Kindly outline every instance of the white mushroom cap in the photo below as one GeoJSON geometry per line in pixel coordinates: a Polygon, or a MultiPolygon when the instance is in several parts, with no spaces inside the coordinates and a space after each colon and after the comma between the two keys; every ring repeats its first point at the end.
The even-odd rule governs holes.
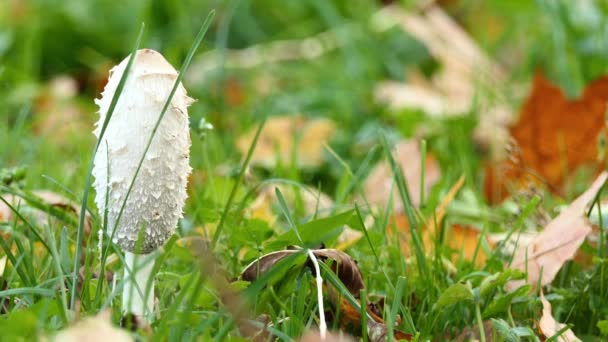
{"type": "MultiPolygon", "coordinates": [[[[114,241],[125,251],[136,253],[149,253],[162,245],[174,232],[178,220],[181,216],[186,196],[187,179],[191,169],[189,162],[190,137],[187,107],[194,101],[187,96],[185,88],[180,84],[151,144],[126,204],[124,211],[114,234],[114,241]]],[[[126,83],[95,157],[93,171],[96,194],[95,201],[102,215],[105,210],[106,192],[108,205],[108,235],[112,232],[130,184],[149,138],[178,74],[159,52],[148,49],[137,51],[126,83]]],[[[96,100],[100,116],[93,133],[98,137],[112,98],[128,62],[128,57],[110,71],[110,77],[100,99],[96,100]]]]}

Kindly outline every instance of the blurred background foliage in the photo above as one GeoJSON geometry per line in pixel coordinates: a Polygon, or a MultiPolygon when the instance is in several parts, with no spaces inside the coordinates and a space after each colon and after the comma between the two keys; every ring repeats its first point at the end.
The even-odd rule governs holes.
{"type": "MultiPolygon", "coordinates": [[[[378,30],[372,19],[377,10],[391,1],[288,1],[280,5],[271,0],[193,1],[136,0],[119,3],[106,0],[76,1],[28,0],[8,0],[0,3],[0,109],[0,144],[11,147],[0,149],[0,163],[4,166],[28,165],[30,187],[45,185],[44,174],[60,182],[81,185],[85,174],[82,156],[87,156],[94,137],[89,133],[96,118],[92,100],[103,89],[109,68],[126,56],[142,23],[146,26],[143,46],[161,51],[176,66],[180,64],[202,20],[211,9],[216,9],[217,16],[186,79],[186,87],[197,101],[190,113],[194,128],[203,116],[220,132],[209,137],[209,156],[211,163],[240,157],[234,152],[234,138],[247,130],[263,115],[297,115],[329,117],[339,123],[338,131],[332,141],[332,149],[356,168],[374,142],[376,129],[383,128],[395,136],[411,136],[419,122],[426,120],[423,112],[409,110],[391,113],[373,99],[373,89],[378,80],[405,80],[410,76],[405,72],[410,64],[430,74],[442,69],[423,45],[399,29],[378,30]],[[226,51],[285,40],[305,39],[328,31],[335,32],[338,47],[316,58],[276,63],[263,63],[255,67],[233,68],[222,62],[226,51]],[[68,104],[55,100],[52,81],[67,75],[75,85],[75,95],[68,104]],[[57,125],[73,127],[66,133],[45,129],[47,118],[68,107],[75,115],[57,125]],[[197,66],[211,50],[218,54],[220,62],[205,70],[197,66]],[[49,136],[72,142],[68,144],[44,144],[49,136]],[[56,155],[61,155],[62,162],[57,164],[56,155]],[[17,139],[24,134],[30,139],[17,139]]],[[[439,2],[499,64],[506,68],[513,84],[521,84],[522,95],[535,71],[542,70],[571,96],[579,95],[585,84],[605,73],[608,55],[608,5],[603,1],[582,0],[578,1],[558,0],[515,1],[447,0],[439,2]]],[[[451,135],[469,135],[479,113],[473,112],[460,126],[464,130],[436,129],[435,136],[443,136],[430,143],[438,147],[452,144],[451,135]]],[[[336,177],[342,171],[338,163],[330,158],[330,164],[311,178],[336,177]]],[[[194,141],[194,168],[202,166],[200,142],[194,141]]],[[[426,5],[420,1],[401,1],[401,5],[414,11],[426,5]]],[[[470,142],[462,141],[466,149],[476,149],[470,142]]]]}
{"type": "MultiPolygon", "coordinates": [[[[141,23],[145,23],[143,46],[161,51],[174,66],[179,67],[199,27],[212,8],[218,12],[184,82],[190,96],[199,100],[190,109],[192,128],[196,130],[202,117],[216,128],[199,140],[194,134],[191,162],[201,180],[196,180],[187,217],[180,226],[183,232],[193,231],[200,222],[216,222],[234,182],[235,167],[241,159],[234,142],[266,115],[298,115],[331,118],[338,128],[329,145],[334,153],[316,170],[301,169],[292,163],[266,171],[260,179],[283,177],[318,187],[336,199],[349,180],[344,163],[353,171],[380,158],[380,153],[370,153],[371,148],[378,145],[377,130],[383,128],[389,141],[412,136],[423,126],[430,150],[437,156],[444,176],[438,188],[447,189],[463,172],[479,189],[481,148],[470,138],[481,114],[474,110],[461,117],[438,120],[418,110],[393,111],[374,100],[374,87],[382,80],[409,81],[408,67],[415,66],[428,76],[441,71],[442,65],[430,55],[426,46],[399,29],[378,30],[383,23],[374,22],[374,13],[391,1],[308,0],[294,1],[258,0],[203,1],[139,0],[117,2],[108,0],[0,0],[0,168],[25,166],[26,189],[55,188],[59,184],[78,194],[82,188],[95,140],[91,132],[98,115],[93,100],[102,90],[110,68],[124,58],[132,48],[141,23]],[[318,57],[240,67],[228,65],[226,56],[233,50],[323,35],[330,30],[337,46],[318,57]]],[[[571,97],[578,97],[586,84],[606,73],[608,56],[608,2],[600,0],[444,0],[438,2],[508,74],[508,85],[521,85],[521,94],[526,94],[534,73],[541,70],[571,97]]],[[[585,322],[589,315],[584,296],[564,295],[581,310],[572,311],[571,322],[585,322]]],[[[395,1],[414,12],[425,6],[425,1],[395,1]]],[[[230,254],[242,243],[243,236],[236,234],[227,243],[230,254]]],[[[468,195],[467,210],[478,205],[482,196],[478,193],[468,195]]],[[[271,230],[262,225],[259,241],[247,242],[260,245],[271,230]]],[[[237,255],[227,267],[235,274],[241,266],[237,255]]],[[[379,273],[370,277],[371,288],[385,281],[379,273]]],[[[373,271],[373,264],[355,252],[363,267],[373,271]]],[[[429,204],[439,202],[437,191],[429,195],[429,204]]],[[[424,310],[419,308],[418,320],[425,323],[424,310]]],[[[492,222],[492,228],[509,222],[492,222]]],[[[371,236],[382,242],[382,235],[371,236]]],[[[472,269],[459,270],[463,275],[472,269]]],[[[574,289],[585,288],[580,283],[574,289]]]]}

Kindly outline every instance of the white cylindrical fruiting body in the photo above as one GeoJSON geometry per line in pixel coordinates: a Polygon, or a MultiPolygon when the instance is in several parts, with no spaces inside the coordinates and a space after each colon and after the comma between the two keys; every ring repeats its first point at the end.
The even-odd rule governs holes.
{"type": "MultiPolygon", "coordinates": [[[[105,213],[107,196],[107,220],[108,234],[113,234],[114,242],[127,252],[143,254],[150,253],[163,244],[173,234],[185,202],[187,179],[190,172],[189,157],[190,142],[187,108],[193,101],[187,96],[185,88],[180,84],[154,137],[127,201],[122,215],[117,225],[120,210],[150,136],[178,75],[176,71],[159,52],[148,49],[137,51],[128,77],[95,157],[93,171],[96,194],[95,201],[101,213],[105,213]]],[[[100,115],[94,133],[98,138],[113,96],[128,62],[128,57],[110,71],[110,77],[100,99],[96,100],[100,115]]]]}

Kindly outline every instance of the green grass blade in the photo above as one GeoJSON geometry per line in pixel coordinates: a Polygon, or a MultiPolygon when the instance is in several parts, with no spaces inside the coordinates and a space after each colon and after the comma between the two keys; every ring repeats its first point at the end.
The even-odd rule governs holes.
{"type": "Polygon", "coordinates": [[[70,308],[74,308],[77,290],[77,281],[80,258],[82,251],[81,241],[83,237],[89,190],[91,186],[93,165],[94,165],[94,159],[113,113],[121,94],[129,74],[136,52],[139,48],[143,36],[144,28],[144,24],[142,23],[137,39],[131,54],[124,72],[118,84],[117,89],[112,99],[104,120],[93,154],[89,164],[82,201],[78,227],[72,279],[71,290],[70,308]]]}
{"type": "Polygon", "coordinates": [[[228,212],[236,194],[238,187],[242,180],[253,155],[256,146],[261,133],[266,121],[266,116],[265,116],[259,126],[257,130],[251,145],[249,148],[245,161],[242,166],[236,181],[232,189],[223,211],[219,222],[213,237],[211,245],[211,250],[214,250],[223,229],[228,212]]]}

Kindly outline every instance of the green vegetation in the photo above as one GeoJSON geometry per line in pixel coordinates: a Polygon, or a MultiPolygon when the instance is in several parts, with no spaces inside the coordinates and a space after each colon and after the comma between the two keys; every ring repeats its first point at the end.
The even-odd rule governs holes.
{"type": "MultiPolygon", "coordinates": [[[[77,320],[110,308],[113,324],[122,322],[120,295],[122,261],[113,248],[103,257],[98,248],[102,217],[88,195],[89,218],[83,213],[79,222],[79,205],[50,205],[32,193],[43,188],[81,203],[96,142],[92,132],[97,109],[93,101],[104,87],[108,70],[131,52],[144,22],[140,46],[158,50],[179,70],[210,11],[216,15],[182,80],[195,103],[189,109],[192,141],[190,195],[176,234],[163,248],[156,262],[157,321],[129,333],[144,340],[246,340],[245,326],[267,329],[277,340],[295,340],[319,323],[314,270],[303,253],[293,253],[252,283],[237,278],[246,267],[260,256],[296,245],[305,248],[336,248],[346,227],[364,234],[343,251],[358,262],[368,302],[375,301],[391,335],[393,328],[421,340],[452,340],[464,330],[478,332],[489,326],[489,341],[543,340],[537,326],[543,310],[538,288],[527,284],[512,292],[503,287],[508,281],[526,278],[524,273],[504,267],[511,256],[499,247],[493,248],[479,240],[474,253],[488,255],[484,263],[465,258],[448,245],[444,234],[425,242],[422,231],[450,189],[464,174],[465,184],[448,207],[440,228],[443,233],[451,223],[473,224],[485,234],[540,230],[550,218],[588,187],[594,177],[584,171],[564,197],[545,192],[529,196],[515,196],[496,207],[487,202],[483,189],[488,150],[472,137],[484,113],[477,104],[459,116],[433,115],[415,109],[392,109],[373,98],[379,81],[411,82],[411,68],[430,78],[445,67],[422,42],[398,28],[379,29],[372,16],[383,6],[379,1],[248,1],[181,1],[31,0],[0,2],[0,197],[0,209],[13,194],[28,200],[0,215],[0,255],[5,265],[0,273],[0,340],[33,340],[71,326],[77,320]],[[298,150],[269,168],[251,162],[237,147],[237,140],[277,116],[331,119],[337,128],[323,150],[323,162],[308,168],[298,165],[298,150]],[[427,153],[435,156],[442,174],[428,194],[410,193],[399,166],[387,152],[396,142],[423,136],[427,153]],[[270,51],[273,43],[323,36],[329,31],[334,46],[313,57],[315,46],[307,46],[298,57],[249,65],[254,56],[238,65],[230,57],[237,50],[261,45],[270,51]],[[394,178],[390,208],[377,208],[366,199],[364,180],[375,164],[389,159],[394,178]],[[277,222],[251,214],[254,200],[270,186],[270,211],[277,222]],[[399,202],[410,228],[403,239],[391,229],[395,204],[399,202]],[[329,207],[310,211],[304,192],[327,193],[333,202],[329,207]]],[[[498,89],[477,88],[479,96],[500,92],[516,114],[528,86],[537,69],[575,98],[588,83],[607,73],[608,7],[604,1],[501,1],[461,0],[445,8],[491,58],[509,72],[498,89]]],[[[552,303],[554,319],[571,327],[576,336],[589,342],[608,339],[608,263],[605,231],[599,228],[598,241],[584,243],[579,251],[587,263],[567,262],[552,283],[542,288],[545,298],[552,303]]],[[[359,304],[328,263],[320,263],[324,280],[358,310],[359,304]]],[[[340,310],[325,293],[329,330],[339,330],[344,324],[340,310]]],[[[591,215],[601,227],[605,213],[595,200],[591,215]]],[[[393,4],[416,13],[420,10],[411,0],[393,4]]],[[[345,331],[354,337],[368,333],[351,326],[345,331]]],[[[419,156],[406,163],[421,164],[419,156]]]]}

